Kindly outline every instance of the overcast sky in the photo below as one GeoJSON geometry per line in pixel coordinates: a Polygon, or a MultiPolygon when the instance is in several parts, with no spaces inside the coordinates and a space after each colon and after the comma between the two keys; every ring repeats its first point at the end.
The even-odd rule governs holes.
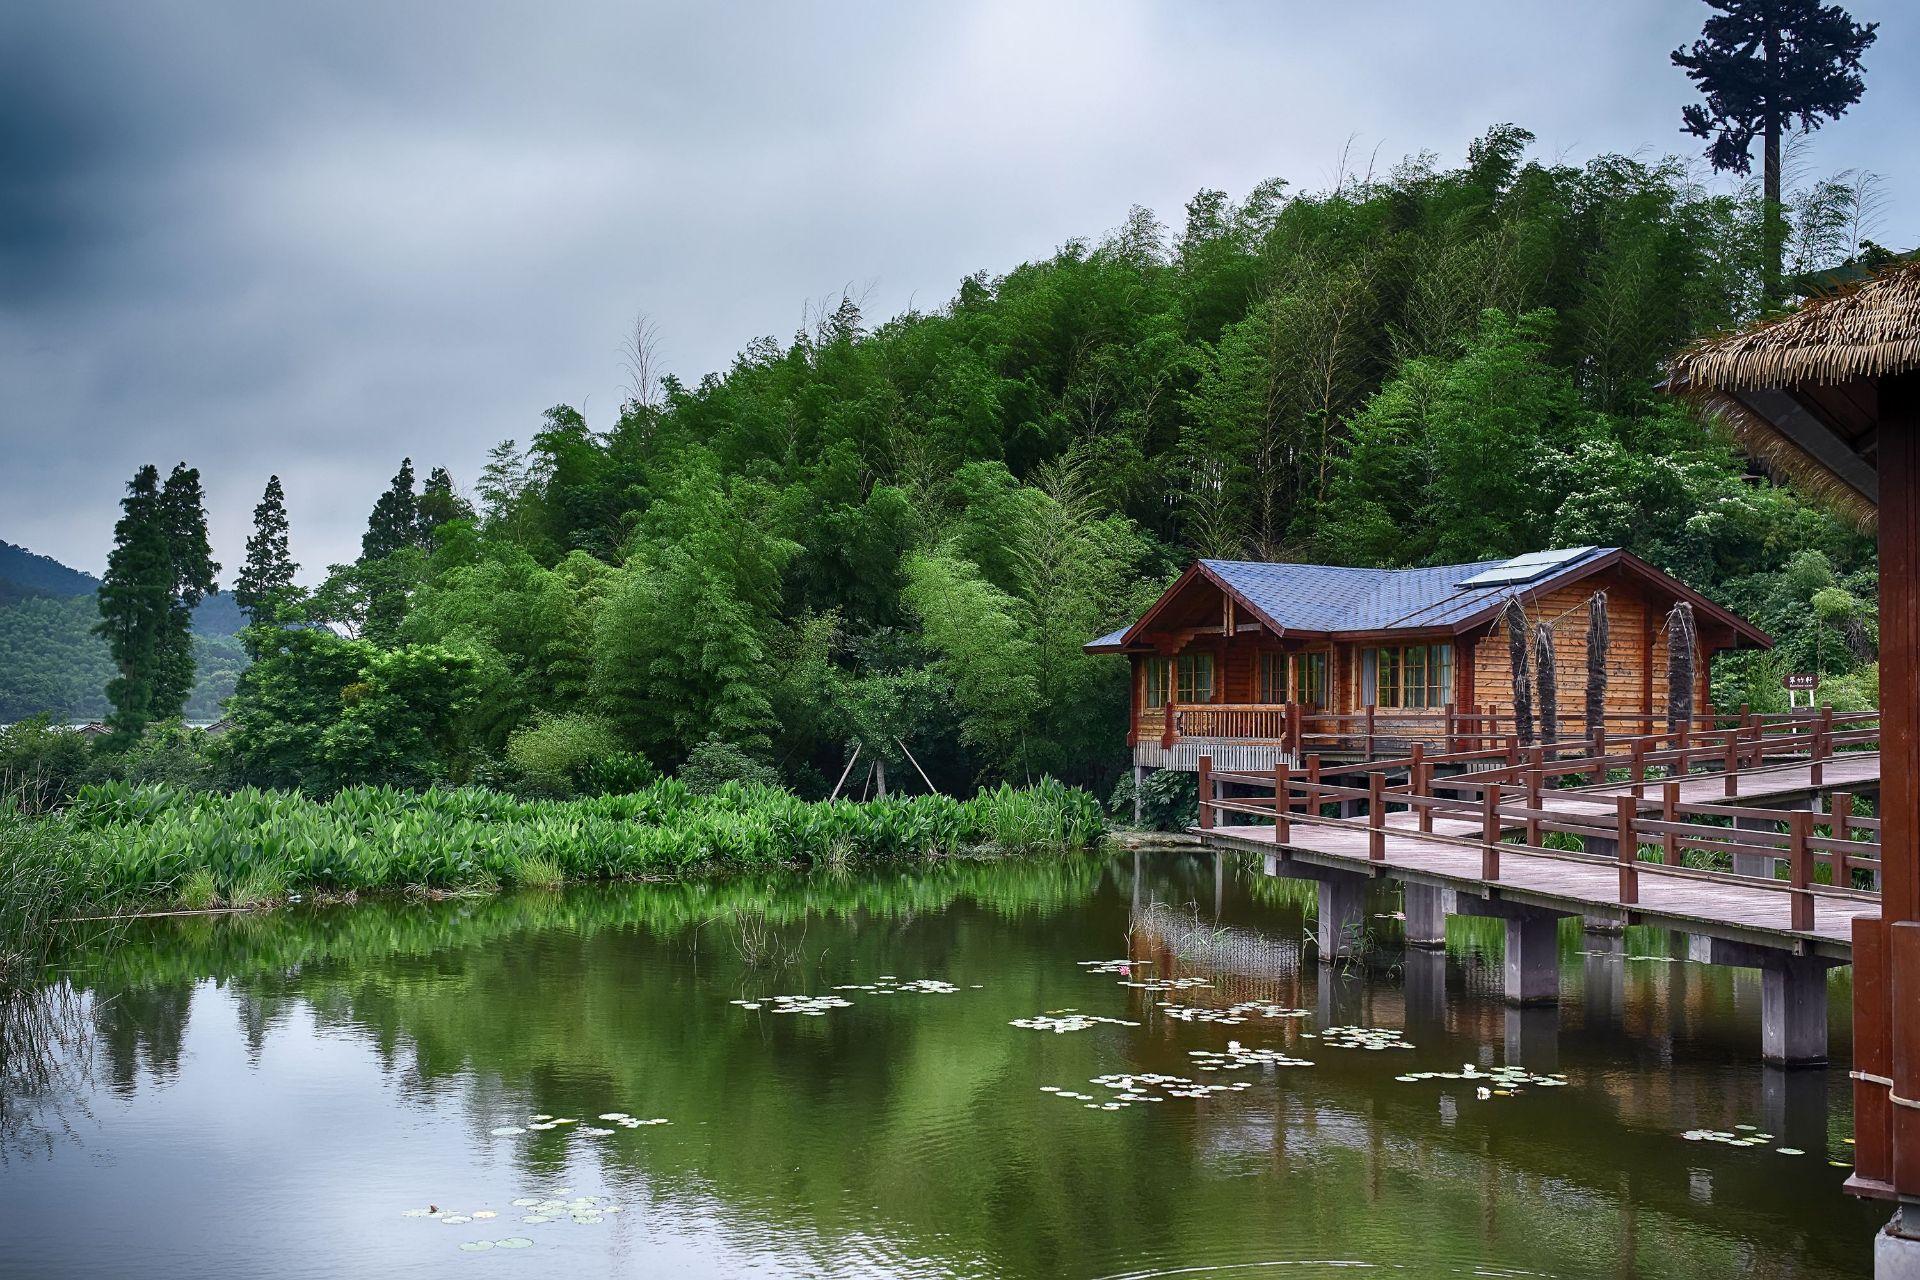
{"type": "MultiPolygon", "coordinates": [[[[759,335],[791,336],[809,303],[853,287],[871,318],[944,304],[967,273],[997,271],[1116,226],[1140,202],[1177,226],[1184,201],[1201,186],[1241,193],[1268,176],[1311,190],[1332,180],[1344,149],[1383,165],[1426,149],[1452,164],[1489,124],[1512,120],[1538,133],[1537,156],[1578,161],[1605,151],[1698,154],[1677,124],[1691,87],[1666,57],[1708,13],[1690,0],[1476,3],[803,3],[297,4],[13,0],[0,9],[0,536],[96,573],[103,567],[122,484],[140,463],[198,465],[209,492],[216,552],[231,576],[267,474],[283,476],[302,577],[355,554],[368,509],[405,454],[470,486],[491,444],[532,434],[545,407],[568,401],[605,427],[622,397],[621,335],[642,310],[660,327],[665,366],[691,382],[759,335]]],[[[1883,21],[1862,105],[1816,136],[1809,159],[1821,170],[1863,166],[1885,174],[1888,212],[1877,239],[1904,249],[1920,241],[1920,176],[1915,175],[1920,3],[1858,0],[1855,17],[1883,21]]]]}

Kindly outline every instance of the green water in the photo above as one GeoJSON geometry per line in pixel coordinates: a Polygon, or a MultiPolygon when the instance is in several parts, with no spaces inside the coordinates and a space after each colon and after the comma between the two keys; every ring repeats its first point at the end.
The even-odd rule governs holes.
{"type": "MultiPolygon", "coordinates": [[[[72,957],[72,998],[40,1012],[34,1055],[13,1044],[0,1127],[0,1276],[1241,1276],[1268,1275],[1845,1276],[1865,1274],[1878,1211],[1840,1193],[1850,1105],[1844,1068],[1787,1075],[1760,1067],[1756,974],[1588,953],[1577,932],[1565,936],[1561,1011],[1510,1013],[1497,998],[1498,935],[1463,927],[1446,956],[1401,953],[1389,897],[1374,903],[1378,951],[1368,970],[1329,975],[1300,953],[1306,899],[1297,886],[1199,858],[1125,855],[705,886],[631,886],[440,903],[400,903],[142,923],[109,950],[72,957]],[[810,1017],[731,1003],[882,979],[951,983],[952,993],[839,991],[848,1004],[810,1017]],[[1566,1084],[1480,1100],[1473,1081],[1396,1082],[1395,1075],[1513,1062],[1566,1084]],[[1107,1073],[1154,1073],[1246,1087],[1105,1110],[1107,1073]],[[1253,999],[1308,1013],[1233,1025],[1169,1018],[1158,1002],[1218,1007],[1253,999]],[[1191,1050],[1225,1051],[1232,1040],[1313,1063],[1204,1072],[1191,1050]],[[1682,1140],[1683,1130],[1753,1124],[1804,1156],[1682,1140]],[[1331,1048],[1315,1035],[1329,1023],[1395,1028],[1414,1049],[1331,1048]],[[1079,962],[1144,959],[1135,977],[1199,977],[1211,985],[1153,993],[1079,962]],[[1061,1034],[1008,1024],[1064,1009],[1116,1020],[1061,1034]],[[402,1216],[431,1205],[474,1221],[402,1216]],[[537,1115],[582,1122],[529,1130],[537,1115]],[[512,1238],[528,1247],[461,1250],[512,1238]]],[[[1685,955],[1684,940],[1634,931],[1630,955],[1685,955]]],[[[1845,1063],[1844,987],[1835,985],[1835,1060],[1845,1063]]]]}

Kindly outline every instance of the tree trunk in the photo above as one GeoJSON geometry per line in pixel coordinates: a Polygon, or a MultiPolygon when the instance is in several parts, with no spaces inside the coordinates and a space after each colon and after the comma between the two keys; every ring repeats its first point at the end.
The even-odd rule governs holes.
{"type": "Polygon", "coordinates": [[[1668,728],[1670,732],[1691,727],[1694,713],[1694,697],[1696,631],[1691,606],[1684,601],[1676,604],[1667,619],[1668,662],[1668,728]]]}
{"type": "Polygon", "coordinates": [[[1503,612],[1508,632],[1514,703],[1514,714],[1517,735],[1523,744],[1532,745],[1534,738],[1533,731],[1532,698],[1525,613],[1517,597],[1510,597],[1503,612]]]}
{"type": "MultiPolygon", "coordinates": [[[[1773,305],[1781,301],[1785,234],[1781,186],[1781,138],[1782,118],[1774,103],[1768,100],[1764,139],[1763,180],[1763,285],[1766,304],[1773,305]]],[[[1763,42],[1770,83],[1778,83],[1774,71],[1780,59],[1778,27],[1770,22],[1763,42]]]]}
{"type": "Polygon", "coordinates": [[[1781,187],[1781,146],[1780,125],[1776,118],[1767,122],[1764,146],[1763,177],[1763,284],[1766,304],[1778,304],[1783,299],[1783,263],[1786,232],[1781,187]]]}
{"type": "Polygon", "coordinates": [[[1598,592],[1590,599],[1587,638],[1587,678],[1585,694],[1585,716],[1587,737],[1594,738],[1604,727],[1608,675],[1606,656],[1610,635],[1606,592],[1598,592]]]}
{"type": "Polygon", "coordinates": [[[1557,671],[1554,649],[1554,636],[1551,622],[1543,622],[1535,629],[1534,638],[1538,706],[1541,740],[1546,743],[1556,742],[1559,736],[1557,696],[1557,671]]]}

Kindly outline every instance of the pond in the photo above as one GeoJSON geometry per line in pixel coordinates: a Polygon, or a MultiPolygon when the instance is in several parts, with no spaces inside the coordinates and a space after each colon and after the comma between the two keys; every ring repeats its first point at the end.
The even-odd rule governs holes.
{"type": "Polygon", "coordinates": [[[1686,963],[1685,939],[1637,929],[1610,941],[1564,931],[1561,1008],[1510,1012],[1499,999],[1499,934],[1457,918],[1445,954],[1401,950],[1390,888],[1370,902],[1371,960],[1329,973],[1301,950],[1312,897],[1244,862],[1174,852],[948,864],[898,871],[352,906],[140,922],[108,949],[72,958],[75,989],[17,1040],[1,1127],[2,1276],[517,1275],[1145,1277],[1267,1275],[1841,1276],[1865,1274],[1880,1210],[1842,1195],[1850,1120],[1843,976],[1835,980],[1834,1070],[1782,1073],[1760,1067],[1757,974],[1686,963]]]}

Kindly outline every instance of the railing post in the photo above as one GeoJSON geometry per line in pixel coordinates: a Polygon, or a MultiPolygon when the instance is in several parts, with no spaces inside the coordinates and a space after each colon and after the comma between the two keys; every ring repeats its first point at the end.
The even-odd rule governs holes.
{"type": "Polygon", "coordinates": [[[1215,815],[1212,807],[1213,803],[1212,758],[1210,754],[1203,754],[1198,758],[1197,775],[1200,826],[1204,829],[1211,829],[1215,824],[1215,815]]]}
{"type": "Polygon", "coordinates": [[[1369,773],[1368,856],[1370,861],[1384,861],[1384,824],[1385,818],[1384,775],[1377,771],[1369,773]]]}
{"type": "MultiPolygon", "coordinates": [[[[1666,823],[1674,823],[1678,821],[1679,787],[1678,782],[1668,781],[1662,787],[1661,807],[1662,821],[1666,823]]],[[[1677,837],[1672,832],[1664,832],[1661,836],[1662,863],[1669,866],[1678,865],[1680,860],[1677,837]]]]}
{"type": "Polygon", "coordinates": [[[1431,766],[1425,762],[1423,744],[1415,741],[1410,748],[1410,787],[1411,807],[1415,809],[1418,829],[1423,833],[1432,833],[1432,809],[1418,801],[1430,797],[1430,778],[1431,766]]]}
{"type": "Polygon", "coordinates": [[[1604,722],[1595,727],[1592,737],[1593,755],[1596,760],[1594,783],[1599,784],[1606,781],[1606,772],[1607,738],[1604,722]]]}
{"type": "Polygon", "coordinates": [[[1632,792],[1636,799],[1640,798],[1644,795],[1646,742],[1644,738],[1634,738],[1630,747],[1630,776],[1633,783],[1632,792]]]}
{"type": "Polygon", "coordinates": [[[1375,758],[1375,705],[1371,703],[1365,705],[1364,729],[1365,735],[1365,757],[1370,761],[1375,758]]]}
{"type": "Polygon", "coordinates": [[[1286,844],[1291,838],[1291,812],[1293,804],[1290,781],[1291,768],[1284,759],[1275,767],[1275,800],[1274,807],[1276,844],[1286,844]]]}
{"type": "Polygon", "coordinates": [[[1637,802],[1631,795],[1620,795],[1616,802],[1616,841],[1619,870],[1619,902],[1623,905],[1636,905],[1638,901],[1638,844],[1636,828],[1637,802]]]}
{"type": "Polygon", "coordinates": [[[1320,797],[1321,769],[1319,756],[1316,752],[1306,758],[1307,784],[1307,794],[1304,812],[1308,815],[1317,819],[1320,815],[1320,807],[1322,802],[1320,797]]]}
{"type": "Polygon", "coordinates": [[[1738,780],[1739,761],[1738,750],[1738,730],[1728,732],[1725,738],[1724,757],[1724,794],[1728,797],[1735,797],[1739,795],[1738,780]]]}
{"type": "Polygon", "coordinates": [[[1676,745],[1677,757],[1676,772],[1683,776],[1691,772],[1693,760],[1691,742],[1691,727],[1683,724],[1678,731],[1676,745]]]}
{"type": "Polygon", "coordinates": [[[1510,735],[1506,737],[1505,748],[1505,769],[1510,773],[1516,772],[1519,766],[1520,746],[1517,735],[1510,735]]]}
{"type": "Polygon", "coordinates": [[[1456,733],[1457,727],[1455,707],[1453,703],[1449,702],[1444,705],[1444,754],[1454,754],[1458,750],[1456,733]]]}
{"type": "Polygon", "coordinates": [[[1541,830],[1539,814],[1543,797],[1543,772],[1537,759],[1534,768],[1528,772],[1526,780],[1526,802],[1529,812],[1526,822],[1525,841],[1529,847],[1540,848],[1541,830]]]}
{"type": "Polygon", "coordinates": [[[1286,735],[1288,751],[1298,760],[1302,747],[1303,731],[1303,718],[1301,704],[1290,700],[1286,705],[1286,735]]]}
{"type": "Polygon", "coordinates": [[[1500,877],[1500,857],[1499,850],[1501,827],[1501,820],[1499,812],[1500,796],[1500,784],[1490,782],[1482,792],[1482,855],[1481,878],[1487,881],[1498,881],[1500,877]]]}
{"type": "Polygon", "coordinates": [[[1536,745],[1528,751],[1528,757],[1531,769],[1540,779],[1544,786],[1545,782],[1546,751],[1543,746],[1536,745]]]}
{"type": "Polygon", "coordinates": [[[1789,814],[1789,877],[1791,902],[1790,928],[1796,931],[1811,931],[1814,927],[1814,900],[1811,892],[1812,878],[1811,858],[1808,842],[1812,825],[1813,813],[1800,809],[1789,814]]]}

